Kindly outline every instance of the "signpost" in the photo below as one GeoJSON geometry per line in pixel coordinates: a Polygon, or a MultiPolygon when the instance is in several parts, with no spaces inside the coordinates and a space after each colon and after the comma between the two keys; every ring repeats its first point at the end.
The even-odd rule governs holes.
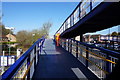
{"type": "Polygon", "coordinates": [[[15,63],[16,58],[17,57],[12,55],[10,56],[5,56],[5,51],[3,51],[3,55],[1,56],[0,57],[0,68],[1,66],[0,70],[0,74],[4,73],[6,67],[7,67],[15,63]]]}
{"type": "Polygon", "coordinates": [[[4,69],[5,66],[9,66],[13,64],[14,64],[15,60],[16,60],[16,56],[0,56],[0,67],[1,65],[4,69]]]}

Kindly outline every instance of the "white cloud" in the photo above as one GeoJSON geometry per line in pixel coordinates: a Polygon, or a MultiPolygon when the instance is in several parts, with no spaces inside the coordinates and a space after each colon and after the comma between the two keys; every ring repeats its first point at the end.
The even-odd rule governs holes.
{"type": "Polygon", "coordinates": [[[14,30],[16,28],[12,27],[5,27],[6,29],[10,29],[14,30]]]}

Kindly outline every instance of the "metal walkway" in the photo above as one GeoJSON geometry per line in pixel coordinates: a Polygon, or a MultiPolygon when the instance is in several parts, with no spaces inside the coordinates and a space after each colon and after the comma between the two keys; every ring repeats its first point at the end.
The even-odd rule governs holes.
{"type": "Polygon", "coordinates": [[[72,80],[70,79],[74,80],[72,79],[76,80],[83,79],[88,80],[86,79],[91,80],[95,79],[93,80],[99,79],[94,75],[92,74],[94,73],[92,73],[82,64],[71,54],[66,51],[63,48],[55,46],[55,44],[53,40],[51,39],[46,39],[41,54],[40,53],[38,64],[37,63],[36,69],[33,76],[33,79],[53,79],[51,80],[56,79],[68,79],[72,80]]]}

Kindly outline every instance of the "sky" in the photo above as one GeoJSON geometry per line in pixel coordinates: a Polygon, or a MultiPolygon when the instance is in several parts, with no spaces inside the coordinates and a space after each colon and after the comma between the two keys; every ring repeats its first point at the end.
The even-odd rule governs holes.
{"type": "MultiPolygon", "coordinates": [[[[40,29],[41,26],[42,28],[42,24],[49,21],[53,23],[53,25],[50,31],[50,36],[53,36],[55,33],[59,28],[65,20],[72,12],[78,4],[78,2],[2,2],[2,9],[3,17],[2,21],[5,26],[10,27],[14,27],[15,29],[14,31],[15,35],[18,31],[22,30],[26,30],[30,31],[34,29],[40,29]]],[[[110,30],[110,32],[112,32],[117,31],[118,33],[118,28],[117,26],[106,30],[99,31],[91,34],[108,34],[110,30]]]]}
{"type": "Polygon", "coordinates": [[[2,12],[4,16],[3,17],[2,21],[5,26],[9,27],[13,27],[15,28],[14,32],[16,33],[21,30],[27,30],[29,31],[35,29],[39,29],[42,25],[44,23],[49,21],[53,23],[53,25],[50,31],[50,35],[54,35],[54,34],[62,24],[64,21],[71,13],[75,8],[77,6],[78,2],[3,2],[2,5],[2,12]]]}
{"type": "Polygon", "coordinates": [[[82,0],[2,0],[2,2],[80,2],[82,0]]]}
{"type": "MultiPolygon", "coordinates": [[[[79,2],[83,0],[81,0],[0,0],[3,2],[79,2]]],[[[103,0],[105,2],[119,2],[120,0],[103,0]]],[[[102,0],[94,0],[92,0],[95,2],[95,1],[98,2],[102,0]]],[[[89,2],[89,0],[85,0],[88,2],[89,2]]]]}
{"type": "Polygon", "coordinates": [[[110,28],[99,31],[98,31],[91,33],[87,33],[84,35],[90,34],[88,35],[100,34],[104,35],[111,34],[113,32],[118,32],[116,33],[120,32],[120,25],[116,26],[114,26],[110,28]]]}

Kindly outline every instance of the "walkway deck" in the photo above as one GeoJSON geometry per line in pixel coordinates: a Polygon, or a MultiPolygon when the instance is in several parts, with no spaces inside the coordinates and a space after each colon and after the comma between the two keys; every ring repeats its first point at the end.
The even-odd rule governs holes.
{"type": "Polygon", "coordinates": [[[82,79],[87,80],[93,80],[94,77],[94,80],[95,80],[98,78],[86,68],[71,54],[66,51],[62,48],[60,47],[56,47],[55,44],[52,39],[46,39],[45,42],[44,47],[40,56],[39,57],[38,65],[36,67],[36,71],[34,72],[33,79],[49,80],[47,79],[57,80],[61,79],[61,80],[65,79],[66,80],[79,80],[81,79],[84,80],[82,79]]]}

